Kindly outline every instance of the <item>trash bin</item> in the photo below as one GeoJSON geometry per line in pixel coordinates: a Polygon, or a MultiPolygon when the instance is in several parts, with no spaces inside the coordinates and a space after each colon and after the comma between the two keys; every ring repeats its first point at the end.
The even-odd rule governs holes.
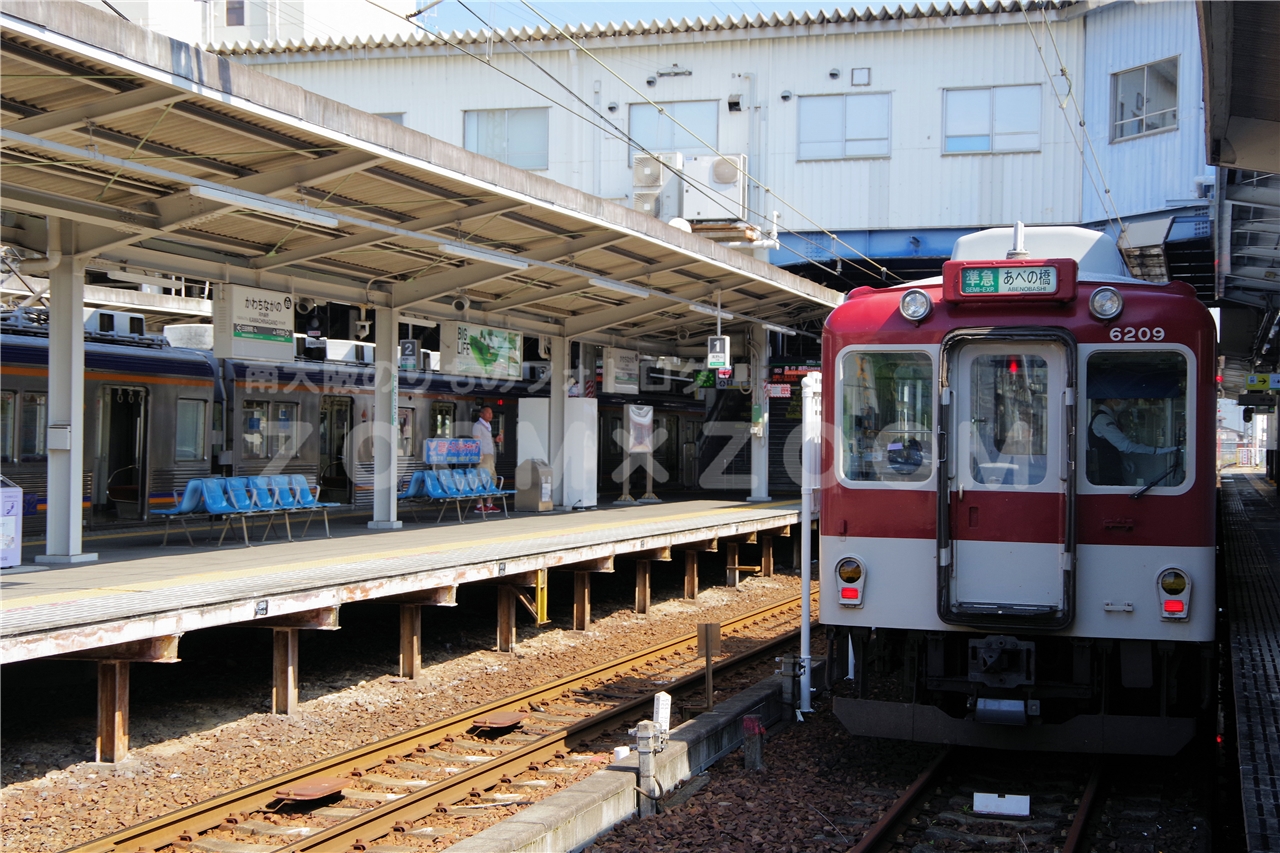
{"type": "Polygon", "coordinates": [[[23,511],[23,489],[6,478],[0,475],[0,569],[20,565],[22,561],[21,549],[22,545],[23,511]]]}
{"type": "Polygon", "coordinates": [[[542,459],[527,459],[518,466],[516,473],[516,484],[515,507],[517,511],[545,512],[553,510],[552,497],[552,468],[542,459]]]}

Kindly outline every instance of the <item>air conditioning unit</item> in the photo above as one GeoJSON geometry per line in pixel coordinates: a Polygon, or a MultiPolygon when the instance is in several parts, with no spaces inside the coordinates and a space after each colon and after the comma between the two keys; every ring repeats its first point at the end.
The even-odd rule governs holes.
{"type": "Polygon", "coordinates": [[[653,155],[643,154],[635,155],[633,171],[632,209],[665,220],[681,216],[681,182],[679,176],[684,160],[681,152],[664,152],[653,155]]]}
{"type": "Polygon", "coordinates": [[[682,217],[690,222],[705,221],[738,221],[746,219],[747,179],[745,174],[747,167],[747,156],[742,153],[722,156],[707,155],[687,158],[684,164],[685,183],[683,193],[682,217]]]}

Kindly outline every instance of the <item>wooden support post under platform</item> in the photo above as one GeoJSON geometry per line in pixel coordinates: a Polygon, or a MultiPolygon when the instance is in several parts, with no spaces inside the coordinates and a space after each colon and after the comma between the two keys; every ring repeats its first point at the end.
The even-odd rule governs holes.
{"type": "Polygon", "coordinates": [[[685,556],[685,567],[684,598],[688,600],[696,600],[698,593],[698,552],[690,550],[684,552],[685,556]]]}
{"type": "Polygon", "coordinates": [[[772,577],[774,572],[772,542],[772,536],[768,534],[764,534],[760,536],[761,558],[761,573],[762,577],[772,577]]]}
{"type": "Polygon", "coordinates": [[[299,642],[300,630],[296,628],[273,628],[273,668],[272,713],[292,716],[296,714],[298,703],[298,680],[299,642]]]}
{"type": "Polygon", "coordinates": [[[98,665],[98,732],[96,746],[96,762],[113,762],[124,761],[129,749],[128,723],[129,719],[129,685],[130,665],[128,661],[100,661],[98,665]]]}
{"type": "Polygon", "coordinates": [[[731,588],[737,588],[739,579],[739,544],[736,542],[728,542],[726,545],[726,585],[731,588]]]}
{"type": "Polygon", "coordinates": [[[590,584],[591,572],[574,572],[574,581],[573,629],[583,631],[587,629],[591,623],[590,584]]]}
{"type": "Polygon", "coordinates": [[[648,614],[651,597],[650,582],[650,561],[646,559],[636,560],[635,599],[635,613],[640,614],[648,614]]]}
{"type": "Polygon", "coordinates": [[[516,609],[517,599],[516,592],[511,586],[503,585],[498,587],[497,648],[499,652],[511,652],[516,642],[516,609]]]}
{"type": "Polygon", "coordinates": [[[416,680],[420,677],[422,670],[421,648],[422,634],[421,605],[413,604],[401,604],[400,609],[400,631],[399,676],[416,680]]]}

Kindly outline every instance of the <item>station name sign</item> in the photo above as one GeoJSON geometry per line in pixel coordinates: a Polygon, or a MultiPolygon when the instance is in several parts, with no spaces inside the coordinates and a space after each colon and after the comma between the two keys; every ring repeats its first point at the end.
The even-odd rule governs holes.
{"type": "Polygon", "coordinates": [[[252,358],[279,361],[292,361],[295,355],[294,332],[294,300],[290,294],[239,285],[222,284],[213,303],[215,344],[214,348],[216,357],[252,358]]]}
{"type": "Polygon", "coordinates": [[[1069,302],[1076,298],[1078,265],[1074,259],[1046,259],[1042,260],[1003,260],[947,261],[943,267],[943,300],[953,304],[977,302],[1042,301],[1069,302]]]}

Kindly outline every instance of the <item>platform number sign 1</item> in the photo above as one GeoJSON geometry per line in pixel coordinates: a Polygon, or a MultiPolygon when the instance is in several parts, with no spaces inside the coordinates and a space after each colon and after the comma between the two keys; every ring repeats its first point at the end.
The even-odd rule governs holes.
{"type": "Polygon", "coordinates": [[[418,369],[418,364],[419,342],[414,339],[407,339],[399,341],[399,369],[414,370],[418,369]]]}
{"type": "Polygon", "coordinates": [[[706,369],[711,370],[726,369],[730,367],[729,336],[710,336],[708,340],[708,353],[706,365],[706,369]]]}

